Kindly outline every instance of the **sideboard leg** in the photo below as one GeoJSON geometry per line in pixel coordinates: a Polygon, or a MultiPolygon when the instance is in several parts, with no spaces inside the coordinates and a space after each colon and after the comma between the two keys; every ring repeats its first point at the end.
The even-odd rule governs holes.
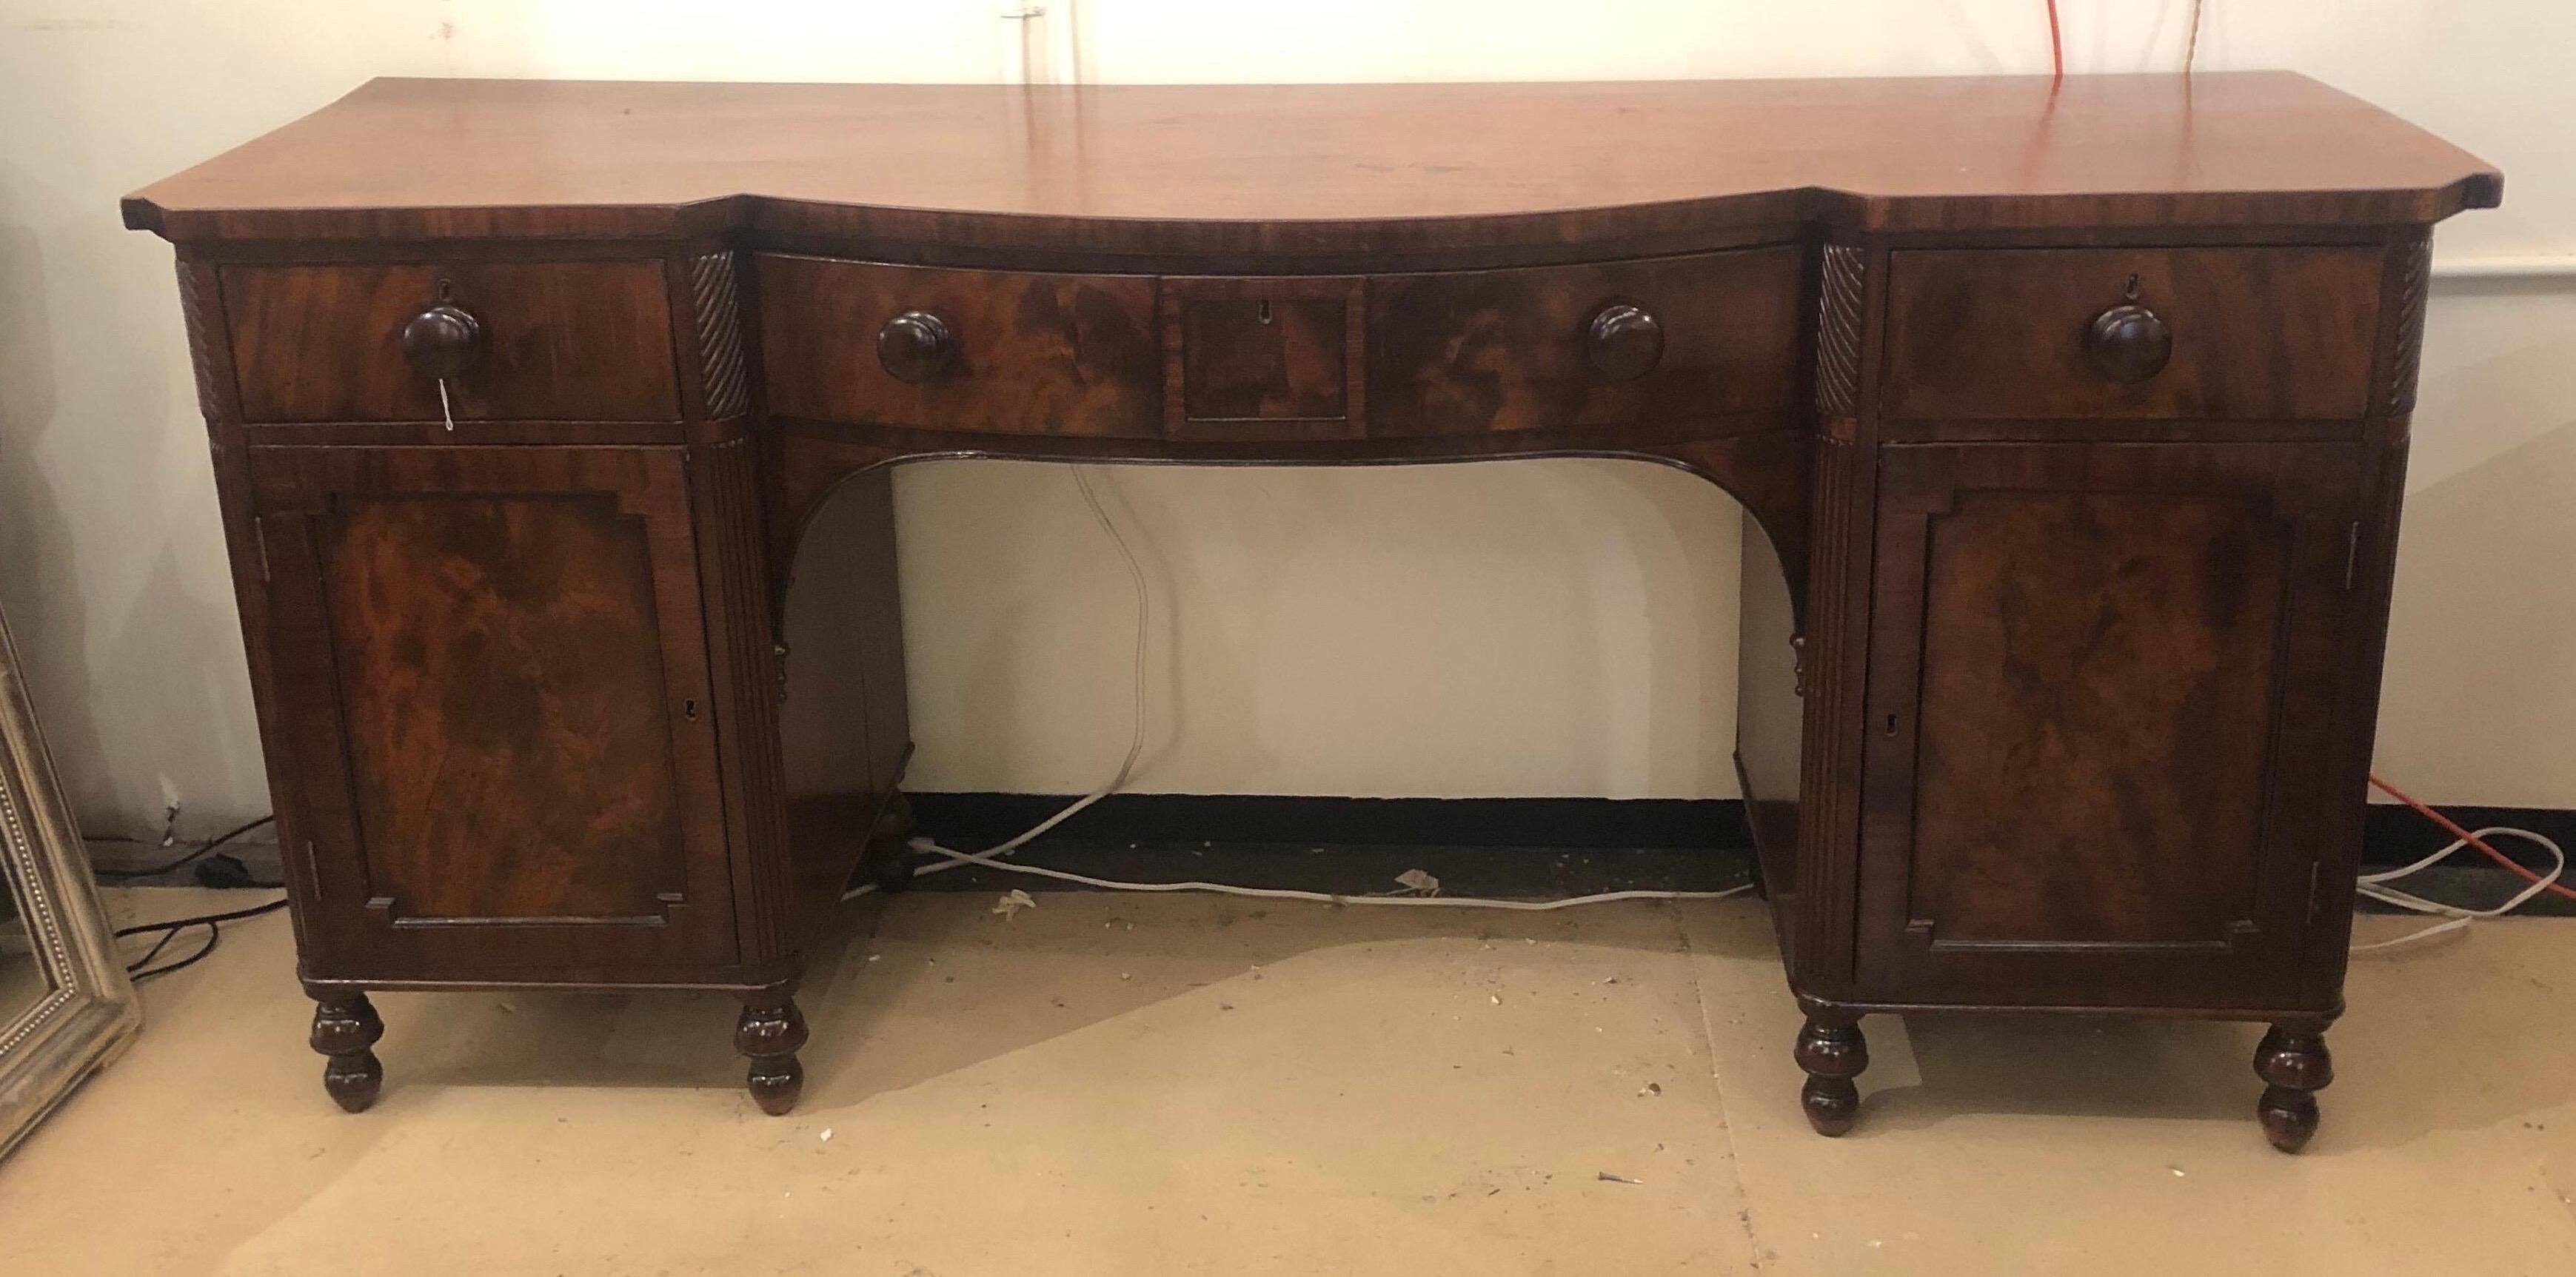
{"type": "Polygon", "coordinates": [[[908,844],[916,824],[907,797],[900,789],[891,793],[870,834],[864,855],[868,879],[884,892],[895,893],[908,888],[915,873],[914,855],[908,844]]]}
{"type": "Polygon", "coordinates": [[[808,1032],[804,1017],[793,1000],[794,984],[744,994],[745,1006],[733,1035],[737,1051],[749,1059],[746,1088],[763,1111],[776,1117],[792,1110],[800,1095],[804,1074],[796,1052],[808,1041],[808,1032]]]}
{"type": "Polygon", "coordinates": [[[319,996],[308,1039],[313,1050],[327,1057],[323,1077],[325,1090],[342,1109],[355,1114],[373,1106],[380,1094],[384,1069],[371,1047],[381,1038],[384,1025],[364,992],[335,992],[319,996]]]}
{"type": "Polygon", "coordinates": [[[2299,1152],[2317,1131],[2321,1117],[2315,1093],[2332,1083],[2332,1063],[2323,1035],[2324,1025],[2283,1022],[2270,1026],[2255,1051],[2254,1071],[2268,1084],[2258,1104],[2258,1116],[2271,1145],[2285,1153],[2299,1152]]]}
{"type": "Polygon", "coordinates": [[[1857,1023],[1858,1015],[1811,1005],[1795,1046],[1794,1059],[1809,1076],[1801,1091],[1801,1102],[1811,1126],[1822,1136],[1840,1136],[1853,1126],[1859,1105],[1859,1094],[1853,1081],[1868,1065],[1866,1041],[1857,1023]]]}

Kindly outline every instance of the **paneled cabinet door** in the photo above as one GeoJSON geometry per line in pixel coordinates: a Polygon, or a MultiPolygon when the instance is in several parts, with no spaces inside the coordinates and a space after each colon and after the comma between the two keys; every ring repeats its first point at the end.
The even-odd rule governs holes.
{"type": "Polygon", "coordinates": [[[688,981],[736,959],[687,464],[682,448],[275,448],[254,449],[253,468],[272,680],[271,724],[289,818],[290,858],[303,856],[306,975],[317,978],[688,981]]]}
{"type": "Polygon", "coordinates": [[[2347,617],[2358,456],[2343,444],[1892,445],[1882,452],[1862,803],[1860,978],[1871,1001],[2277,1009],[2290,1006],[2328,812],[2360,796],[2334,791],[2336,669],[2347,617]]]}

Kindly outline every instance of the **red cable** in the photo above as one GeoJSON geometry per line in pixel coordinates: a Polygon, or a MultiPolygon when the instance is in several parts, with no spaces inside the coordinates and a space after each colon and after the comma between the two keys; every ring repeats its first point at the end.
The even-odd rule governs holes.
{"type": "MultiPolygon", "coordinates": [[[[2466,830],[2437,811],[2372,774],[2370,784],[2421,814],[2448,832],[2530,883],[2538,884],[2543,881],[2541,876],[2501,853],[2477,835],[2466,830]]],[[[2576,891],[2554,881],[2547,886],[2549,892],[2576,901],[2576,891]]]]}
{"type": "Polygon", "coordinates": [[[2057,0],[2046,0],[2046,6],[2050,33],[2052,60],[2052,88],[2062,83],[2064,73],[2063,56],[2057,0]]]}

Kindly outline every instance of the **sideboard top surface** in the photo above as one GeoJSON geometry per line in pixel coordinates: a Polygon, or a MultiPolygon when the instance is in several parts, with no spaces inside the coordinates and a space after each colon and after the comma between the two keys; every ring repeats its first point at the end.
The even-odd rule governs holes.
{"type": "Polygon", "coordinates": [[[2423,223],[2498,201],[2501,178],[2478,159],[2362,101],[2290,72],[2169,75],[2006,77],[1678,82],[1203,86],[852,85],[376,79],[322,110],[128,198],[127,223],[178,240],[661,237],[751,226],[907,240],[1143,253],[1276,249],[1312,253],[1652,241],[1813,221],[1877,231],[2423,223]]]}

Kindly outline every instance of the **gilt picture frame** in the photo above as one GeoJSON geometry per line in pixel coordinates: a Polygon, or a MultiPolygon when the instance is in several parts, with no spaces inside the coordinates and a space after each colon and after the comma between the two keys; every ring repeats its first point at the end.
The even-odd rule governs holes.
{"type": "Polygon", "coordinates": [[[37,723],[5,616],[0,616],[0,872],[24,925],[43,989],[32,1005],[0,1009],[0,1157],[4,1157],[50,1112],[129,1045],[141,1027],[140,1006],[104,914],[93,874],[37,723]]]}

